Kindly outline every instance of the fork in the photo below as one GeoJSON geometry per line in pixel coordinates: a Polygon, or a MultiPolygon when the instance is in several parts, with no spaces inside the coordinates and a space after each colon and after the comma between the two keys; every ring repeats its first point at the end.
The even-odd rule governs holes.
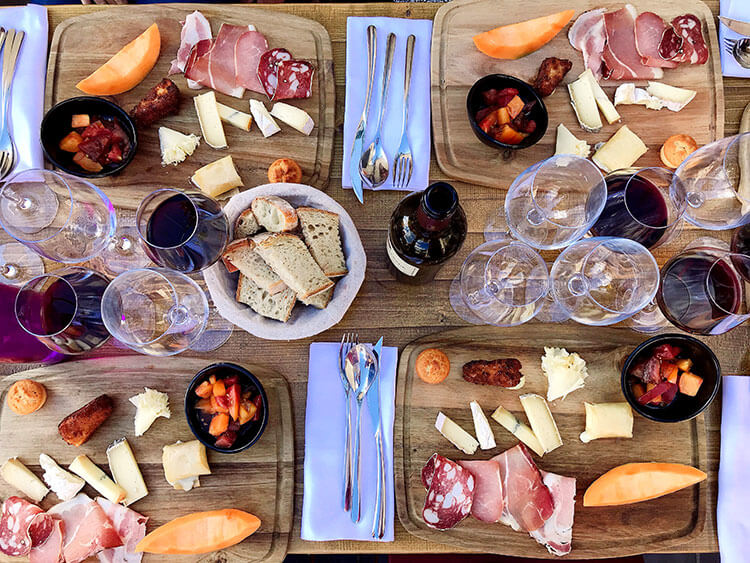
{"type": "MultiPolygon", "coordinates": [[[[0,179],[6,177],[13,167],[15,162],[15,150],[9,129],[9,115],[10,89],[18,56],[24,37],[24,32],[13,29],[6,30],[0,27],[0,33],[4,41],[2,72],[2,101],[0,107],[2,107],[2,116],[0,120],[2,127],[0,134],[0,179]]],[[[0,49],[3,46],[0,42],[0,49]]]]}
{"type": "Polygon", "coordinates": [[[744,68],[750,68],[750,38],[746,37],[739,39],[732,39],[724,37],[724,42],[725,50],[731,55],[732,55],[739,65],[744,68]]]}
{"type": "Polygon", "coordinates": [[[343,504],[346,511],[351,510],[352,490],[352,474],[351,470],[352,454],[351,432],[352,428],[351,419],[351,403],[350,399],[353,386],[353,381],[349,379],[349,375],[346,371],[346,359],[353,345],[359,344],[359,338],[357,333],[345,333],[342,337],[339,353],[339,374],[345,391],[346,417],[345,457],[344,470],[344,481],[343,504]]]}
{"type": "Polygon", "coordinates": [[[394,159],[393,170],[394,168],[393,183],[395,189],[402,189],[407,187],[410,182],[413,170],[413,158],[409,143],[407,131],[409,98],[413,56],[415,40],[415,35],[410,35],[407,40],[405,63],[404,96],[401,140],[397,154],[394,159]]]}

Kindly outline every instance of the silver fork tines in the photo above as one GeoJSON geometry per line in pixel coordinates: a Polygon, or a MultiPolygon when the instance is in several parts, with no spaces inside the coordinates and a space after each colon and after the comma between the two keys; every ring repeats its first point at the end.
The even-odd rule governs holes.
{"type": "Polygon", "coordinates": [[[394,171],[393,176],[393,186],[397,189],[402,189],[407,187],[410,182],[413,170],[413,158],[407,134],[409,97],[411,76],[415,37],[414,35],[410,35],[407,40],[405,63],[404,92],[402,126],[402,132],[400,144],[398,151],[394,159],[393,167],[394,171]]]}
{"type": "Polygon", "coordinates": [[[352,426],[351,421],[351,406],[352,384],[346,371],[346,358],[353,346],[359,343],[359,338],[357,333],[345,333],[342,338],[339,351],[339,374],[344,388],[346,405],[346,427],[345,446],[343,487],[343,506],[346,511],[351,510],[352,487],[352,455],[351,430],[352,426]]]}
{"type": "Polygon", "coordinates": [[[15,164],[15,150],[9,129],[9,115],[10,90],[18,56],[24,37],[24,32],[11,29],[7,30],[0,28],[0,47],[3,55],[2,68],[2,76],[0,106],[2,110],[0,121],[0,180],[8,175],[15,164]]]}

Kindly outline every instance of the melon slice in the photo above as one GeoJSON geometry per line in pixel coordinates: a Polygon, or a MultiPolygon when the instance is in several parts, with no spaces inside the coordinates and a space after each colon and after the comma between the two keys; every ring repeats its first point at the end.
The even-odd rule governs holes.
{"type": "Polygon", "coordinates": [[[75,87],[87,94],[100,96],[120,94],[133,88],[141,82],[151,70],[159,57],[161,40],[158,27],[155,22],[144,32],[125,46],[117,53],[89,76],[78,83],[75,87]]]}
{"type": "Polygon", "coordinates": [[[496,28],[473,37],[476,47],[483,53],[491,57],[501,59],[518,59],[535,51],[547,43],[565,27],[575,14],[573,9],[525,21],[496,28]]]}
{"type": "Polygon", "coordinates": [[[629,504],[652,499],[672,493],[705,480],[707,476],[703,471],[690,466],[672,463],[664,463],[649,462],[645,463],[629,463],[616,467],[602,475],[591,484],[584,494],[583,506],[611,506],[629,504]]]}

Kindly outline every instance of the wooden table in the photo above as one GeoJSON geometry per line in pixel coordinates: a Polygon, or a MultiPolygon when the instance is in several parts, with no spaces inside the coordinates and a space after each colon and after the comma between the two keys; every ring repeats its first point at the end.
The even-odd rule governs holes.
{"type": "MultiPolygon", "coordinates": [[[[360,207],[351,191],[340,189],[342,151],[342,134],[336,136],[331,179],[326,191],[346,208],[357,225],[368,256],[367,278],[353,306],[338,326],[314,339],[318,341],[339,341],[343,332],[356,330],[365,342],[383,335],[387,345],[404,346],[416,337],[465,324],[453,313],[448,300],[449,286],[468,252],[481,242],[484,223],[489,212],[498,206],[504,196],[504,191],[454,182],[443,174],[433,159],[430,172],[431,181],[450,180],[457,189],[468,217],[469,235],[460,255],[450,261],[430,285],[413,287],[396,283],[388,272],[385,248],[386,229],[391,212],[403,194],[398,192],[365,193],[366,205],[360,207]]],[[[456,550],[440,544],[426,542],[410,536],[397,521],[395,543],[365,543],[345,541],[313,543],[300,540],[307,365],[310,340],[269,343],[237,330],[227,344],[214,354],[240,362],[265,363],[282,374],[290,381],[296,422],[296,451],[297,457],[295,523],[290,545],[290,553],[370,552],[405,553],[447,552],[456,550]]],[[[373,3],[369,4],[341,4],[269,5],[263,7],[317,20],[327,28],[333,44],[336,86],[336,120],[340,133],[343,126],[344,102],[346,20],[348,16],[384,16],[432,19],[440,4],[373,3]]],[[[704,531],[697,539],[680,547],[683,552],[718,552],[715,513],[720,430],[720,407],[718,399],[706,415],[710,473],[709,492],[710,509],[704,531]]],[[[725,134],[730,135],[738,131],[741,112],[750,100],[750,80],[725,78],[725,134]]],[[[729,334],[710,340],[715,348],[733,348],[743,351],[730,372],[750,375],[750,356],[748,348],[750,328],[741,326],[729,334]]],[[[66,18],[105,8],[97,5],[49,6],[50,38],[56,25],[66,18]]],[[[658,249],[655,255],[661,264],[690,240],[709,234],[687,226],[679,239],[658,249]]],[[[31,366],[0,365],[0,374],[5,375],[31,366]]],[[[123,354],[122,349],[109,345],[98,351],[97,355],[123,354]]],[[[719,0],[708,0],[707,5],[718,15],[719,0]]],[[[711,233],[728,241],[730,232],[711,233]]],[[[3,234],[0,243],[8,238],[3,234]]]]}

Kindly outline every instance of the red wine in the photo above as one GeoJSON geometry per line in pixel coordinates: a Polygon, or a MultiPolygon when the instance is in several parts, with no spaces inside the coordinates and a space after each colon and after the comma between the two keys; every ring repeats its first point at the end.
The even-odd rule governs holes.
{"type": "Polygon", "coordinates": [[[201,271],[217,261],[225,249],[229,236],[229,227],[227,219],[218,202],[207,196],[197,193],[184,194],[178,193],[161,202],[150,215],[146,229],[146,252],[153,261],[162,266],[181,272],[188,273],[201,271]]]}
{"type": "Polygon", "coordinates": [[[737,229],[734,233],[732,238],[731,247],[732,252],[746,256],[747,260],[732,258],[733,263],[735,267],[740,274],[746,281],[750,282],[750,223],[737,229]]]}
{"type": "Polygon", "coordinates": [[[466,238],[467,230],[466,216],[458,201],[458,196],[455,190],[450,184],[440,182],[431,185],[425,191],[411,194],[401,201],[392,214],[386,246],[391,273],[400,281],[413,284],[421,284],[431,281],[445,262],[457,253],[466,238]]]}
{"type": "Polygon", "coordinates": [[[661,192],[652,182],[637,175],[623,174],[613,174],[606,177],[608,193],[604,208],[599,218],[591,230],[595,236],[610,236],[626,238],[636,241],[649,248],[657,244],[665,233],[668,222],[668,209],[661,192]]]}
{"type": "Polygon", "coordinates": [[[689,332],[706,335],[723,333],[728,329],[722,321],[740,310],[742,295],[741,281],[729,264],[723,260],[718,261],[719,256],[700,249],[694,249],[679,255],[666,264],[662,271],[662,279],[656,300],[667,319],[681,329],[689,332]]]}
{"type": "Polygon", "coordinates": [[[0,284],[0,317],[5,320],[3,329],[0,333],[0,363],[43,363],[48,364],[57,362],[65,358],[61,353],[49,349],[35,337],[23,329],[15,318],[15,303],[19,288],[7,285],[0,284]]]}

